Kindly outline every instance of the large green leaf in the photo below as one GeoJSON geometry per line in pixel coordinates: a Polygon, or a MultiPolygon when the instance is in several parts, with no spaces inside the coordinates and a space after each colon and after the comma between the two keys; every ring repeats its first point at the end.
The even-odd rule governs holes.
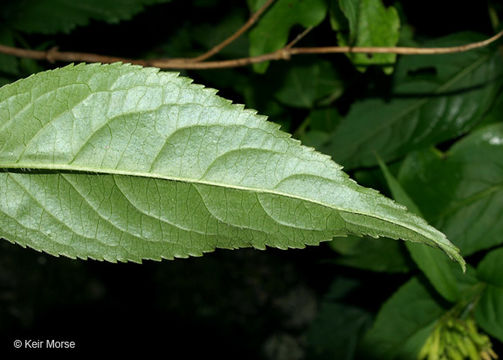
{"type": "Polygon", "coordinates": [[[298,248],[349,233],[398,238],[425,243],[442,248],[451,257],[464,264],[456,249],[444,236],[421,219],[374,191],[357,185],[329,158],[306,147],[254,112],[215,95],[216,91],[192,84],[190,79],[180,77],[175,73],[159,73],[157,69],[118,64],[94,65],[71,66],[38,74],[0,89],[0,167],[7,170],[1,173],[0,212],[0,235],[11,241],[51,253],[75,257],[120,260],[156,259],[199,255],[217,248],[257,247],[298,248]]]}
{"type": "MultiPolygon", "coordinates": [[[[493,102],[501,83],[500,76],[503,70],[501,55],[488,47],[469,52],[448,55],[416,56],[403,57],[399,62],[392,96],[389,101],[378,99],[369,99],[355,103],[347,115],[332,134],[330,141],[319,150],[333,155],[335,160],[348,168],[376,165],[375,153],[379,154],[385,161],[396,159],[413,150],[459,136],[474,127],[482,118],[493,102]]],[[[426,46],[444,46],[480,40],[481,37],[468,34],[460,34],[421,45],[426,46]]]]}
{"type": "Polygon", "coordinates": [[[429,330],[434,322],[440,317],[445,310],[431,295],[423,284],[416,278],[412,278],[392,295],[382,307],[371,330],[367,333],[362,344],[362,351],[365,355],[364,359],[394,359],[398,358],[411,359],[416,357],[417,353],[429,334],[429,330]]]}
{"type": "MultiPolygon", "coordinates": [[[[338,39],[341,46],[349,45],[351,46],[374,47],[389,47],[397,45],[399,38],[400,20],[397,12],[394,7],[390,7],[386,8],[380,0],[340,0],[339,3],[340,8],[348,20],[349,33],[348,37],[338,31],[338,39]]],[[[396,61],[396,54],[374,54],[370,55],[364,54],[347,54],[356,65],[365,66],[375,64],[381,65],[392,64],[396,61]]],[[[393,69],[392,67],[384,67],[386,73],[391,73],[393,69]]]]}
{"type": "Polygon", "coordinates": [[[0,6],[0,13],[1,21],[18,30],[29,33],[37,33],[52,34],[60,32],[68,33],[76,27],[88,24],[91,19],[115,23],[120,21],[129,19],[134,15],[142,11],[146,5],[171,1],[169,0],[121,0],[119,4],[116,0],[87,0],[83,1],[67,0],[10,0],[0,6]]]}
{"type": "Polygon", "coordinates": [[[487,284],[476,307],[475,314],[477,321],[484,330],[501,341],[503,341],[503,248],[489,252],[480,263],[477,269],[477,274],[480,280],[487,284]]]}
{"type": "MultiPolygon", "coordinates": [[[[254,56],[275,51],[285,46],[287,43],[290,30],[293,26],[298,24],[304,27],[317,26],[324,18],[327,11],[327,5],[325,0],[312,0],[308,1],[302,0],[277,0],[274,4],[260,20],[258,24],[252,29],[249,36],[250,40],[250,55],[254,56]]],[[[253,64],[255,71],[262,73],[266,71],[268,66],[268,62],[253,64]]]]}
{"type": "Polygon", "coordinates": [[[503,123],[488,126],[474,132],[454,145],[445,155],[434,151],[425,151],[411,154],[405,161],[399,175],[400,182],[406,190],[415,200],[425,218],[444,231],[455,244],[460,247],[463,254],[468,255],[480,250],[502,244],[503,223],[499,221],[503,212],[503,123]]]}

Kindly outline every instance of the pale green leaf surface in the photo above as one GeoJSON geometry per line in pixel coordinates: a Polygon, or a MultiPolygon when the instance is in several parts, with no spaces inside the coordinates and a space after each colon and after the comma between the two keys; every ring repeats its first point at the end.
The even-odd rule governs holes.
{"type": "MultiPolygon", "coordinates": [[[[339,3],[340,8],[348,20],[349,26],[349,37],[345,37],[341,32],[337,33],[340,46],[385,47],[389,47],[396,46],[399,40],[400,20],[397,11],[393,6],[385,7],[381,0],[340,0],[339,3]]],[[[370,56],[366,54],[347,54],[356,65],[365,66],[375,64],[381,65],[392,64],[396,61],[396,54],[373,54],[370,56]]],[[[386,73],[391,73],[394,69],[388,66],[384,68],[386,73]]]]}
{"type": "MultiPolygon", "coordinates": [[[[287,43],[290,30],[294,25],[300,25],[306,28],[312,26],[316,26],[324,19],[327,12],[327,5],[325,0],[312,0],[308,1],[300,0],[277,0],[269,10],[262,17],[258,23],[250,32],[250,56],[255,56],[275,51],[285,46],[287,43]]],[[[264,73],[267,70],[268,62],[253,64],[254,70],[260,73],[264,73]]]]}
{"type": "MultiPolygon", "coordinates": [[[[348,168],[377,165],[375,153],[379,154],[385,162],[396,159],[411,151],[461,135],[477,125],[493,102],[501,85],[502,64],[501,55],[488,48],[468,52],[448,55],[410,56],[401,58],[397,66],[395,84],[392,100],[369,99],[355,103],[346,117],[341,121],[328,142],[318,149],[332,155],[336,161],[348,168]],[[422,71],[428,73],[432,71],[433,75],[417,75],[422,71]]],[[[482,38],[471,34],[458,34],[433,42],[421,44],[423,46],[445,46],[476,41],[482,38]]]]}
{"type": "Polygon", "coordinates": [[[459,262],[464,263],[456,249],[444,236],[421,219],[373,190],[360,187],[326,156],[304,146],[254,112],[215,95],[215,90],[191,84],[191,80],[172,73],[122,64],[94,65],[70,66],[38,74],[0,88],[0,167],[7,170],[0,174],[0,235],[8,240],[53,254],[117,261],[197,256],[217,248],[256,247],[300,248],[346,234],[384,236],[421,242],[440,247],[459,262]]]}
{"type": "Polygon", "coordinates": [[[119,4],[116,0],[86,0],[82,1],[70,0],[15,0],[3,5],[0,14],[6,24],[18,30],[29,33],[37,33],[52,34],[60,32],[68,33],[76,27],[79,26],[87,25],[91,19],[112,23],[116,23],[122,20],[128,20],[134,15],[142,11],[146,5],[171,1],[169,0],[121,0],[119,4]]]}
{"type": "Polygon", "coordinates": [[[481,250],[502,244],[503,224],[500,220],[503,212],[503,123],[488,126],[473,132],[458,142],[445,154],[429,151],[416,152],[409,155],[404,162],[399,175],[400,182],[410,196],[414,198],[426,219],[445,232],[449,238],[459,247],[465,256],[481,250]]]}

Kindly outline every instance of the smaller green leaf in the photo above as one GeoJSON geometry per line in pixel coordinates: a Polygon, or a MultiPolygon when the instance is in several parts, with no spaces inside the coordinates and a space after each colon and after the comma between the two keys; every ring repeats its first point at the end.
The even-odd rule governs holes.
{"type": "Polygon", "coordinates": [[[475,317],[478,324],[488,333],[503,342],[503,288],[488,285],[486,289],[484,290],[475,310],[475,317]]]}
{"type": "Polygon", "coordinates": [[[415,358],[422,342],[417,340],[418,333],[426,339],[427,335],[425,329],[431,326],[442,314],[445,310],[431,295],[425,286],[416,278],[412,278],[392,295],[381,308],[373,326],[364,338],[361,349],[365,359],[394,359],[400,354],[401,358],[408,359],[415,358]],[[409,354],[403,354],[408,350],[409,354]]]}
{"type": "Polygon", "coordinates": [[[503,248],[499,248],[488,253],[479,264],[477,268],[477,274],[478,278],[487,284],[484,290],[475,310],[476,320],[484,330],[501,341],[503,341],[503,248]]]}
{"type": "MultiPolygon", "coordinates": [[[[349,36],[345,36],[339,32],[338,39],[341,46],[386,47],[396,46],[399,39],[400,20],[397,12],[395,8],[391,6],[386,8],[380,0],[339,0],[340,8],[347,18],[349,23],[349,36]]],[[[366,70],[361,66],[376,65],[389,65],[394,63],[396,59],[396,54],[348,54],[351,60],[357,65],[360,70],[366,70]]],[[[388,74],[393,71],[393,67],[387,66],[383,69],[388,74]]]]}
{"type": "Polygon", "coordinates": [[[478,251],[502,244],[503,222],[499,221],[503,212],[503,124],[499,123],[487,126],[472,133],[458,142],[445,154],[429,150],[410,154],[404,162],[399,175],[400,182],[411,197],[415,199],[425,218],[444,231],[453,242],[460,247],[462,253],[466,256],[478,251]]]}
{"type": "MultiPolygon", "coordinates": [[[[257,25],[250,31],[250,55],[255,56],[275,51],[285,46],[287,43],[290,30],[294,25],[300,25],[306,28],[318,25],[325,18],[327,10],[327,3],[323,0],[312,0],[308,1],[302,0],[278,0],[259,21],[257,25]]],[[[253,67],[256,72],[263,73],[268,69],[268,61],[262,63],[254,64],[253,67]]]]}
{"type": "Polygon", "coordinates": [[[309,63],[301,64],[288,67],[283,77],[284,79],[280,87],[275,93],[275,97],[284,104],[294,107],[312,108],[318,100],[329,97],[333,100],[340,96],[343,90],[342,82],[330,62],[326,61],[317,61],[309,63]]]}
{"type": "Polygon", "coordinates": [[[334,31],[348,31],[349,25],[348,21],[344,14],[340,8],[339,4],[339,0],[329,0],[329,17],[331,26],[334,31]]]}
{"type": "MultiPolygon", "coordinates": [[[[453,302],[459,299],[460,295],[460,291],[457,283],[457,279],[454,272],[459,269],[451,267],[451,262],[447,261],[441,252],[435,251],[435,249],[416,246],[417,244],[409,243],[407,247],[413,259],[439,293],[448,300],[453,302]]],[[[412,212],[422,217],[422,215],[419,209],[402,187],[395,177],[390,173],[385,163],[378,157],[379,165],[384,175],[388,185],[395,200],[408,208],[412,212]]]]}

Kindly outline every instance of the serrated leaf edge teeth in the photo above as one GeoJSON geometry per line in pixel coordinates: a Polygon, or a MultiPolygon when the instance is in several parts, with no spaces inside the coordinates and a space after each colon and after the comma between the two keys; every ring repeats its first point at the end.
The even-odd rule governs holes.
{"type": "MultiPolygon", "coordinates": [[[[266,116],[258,116],[256,110],[252,109],[246,109],[245,105],[233,102],[229,100],[216,95],[218,91],[212,88],[207,88],[203,85],[198,84],[194,84],[192,79],[182,76],[178,73],[174,72],[163,72],[159,69],[154,67],[143,67],[139,65],[134,65],[127,63],[118,62],[114,63],[101,65],[100,63],[87,64],[83,62],[76,65],[72,63],[62,68],[49,70],[51,72],[71,68],[78,68],[88,66],[96,67],[100,66],[107,67],[127,67],[139,71],[147,71],[153,74],[157,74],[162,77],[175,75],[175,78],[192,88],[201,90],[212,96],[216,97],[222,102],[230,105],[234,110],[247,112],[256,116],[259,124],[262,124],[266,129],[277,133],[294,145],[315,154],[321,160],[330,160],[329,164],[338,170],[344,169],[342,166],[334,162],[330,156],[323,154],[311,147],[303,146],[300,140],[293,138],[292,135],[281,130],[281,126],[272,122],[268,121],[266,116]]],[[[379,191],[361,187],[345,173],[341,172],[341,177],[343,177],[352,184],[359,187],[362,192],[369,194],[381,195],[379,191]]],[[[406,207],[395,202],[390,199],[383,197],[382,200],[386,205],[397,209],[406,210],[406,207]]],[[[415,221],[431,230],[437,231],[421,218],[411,214],[415,221]]],[[[442,242],[443,247],[436,245],[441,248],[447,248],[451,250],[459,252],[459,250],[447,240],[444,235],[446,242],[442,242]]],[[[402,223],[394,223],[411,231],[417,232],[426,238],[433,240],[431,237],[410,228],[402,223]]],[[[374,217],[392,223],[389,219],[366,213],[359,214],[374,217]]],[[[125,261],[135,261],[131,257],[125,261]]],[[[348,209],[339,209],[339,210],[348,212],[348,209]]],[[[292,195],[285,194],[287,197],[292,195]]],[[[97,259],[101,261],[106,259],[97,259]]],[[[33,74],[29,77],[37,75],[33,74]]],[[[209,252],[215,251],[211,249],[209,252]]],[[[172,256],[177,257],[177,255],[172,256]]]]}

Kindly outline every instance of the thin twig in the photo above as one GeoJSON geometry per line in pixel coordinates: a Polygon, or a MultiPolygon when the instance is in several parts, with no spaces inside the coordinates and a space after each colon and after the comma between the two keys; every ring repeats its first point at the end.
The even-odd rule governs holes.
{"type": "Polygon", "coordinates": [[[190,61],[199,62],[203,61],[214,55],[220,51],[225,47],[238,38],[244,33],[251,27],[253,26],[260,17],[269,7],[275,0],[268,0],[265,4],[254,13],[252,15],[246,23],[233,34],[220,43],[216,45],[211,49],[205,53],[194,58],[190,61]]]}
{"type": "Polygon", "coordinates": [[[309,27],[304,30],[304,31],[299,34],[289,43],[285,46],[285,49],[290,49],[294,46],[308,34],[314,27],[312,26],[309,27]]]}
{"type": "Polygon", "coordinates": [[[61,52],[57,48],[53,48],[48,51],[31,50],[0,45],[0,53],[11,55],[18,57],[28,58],[53,62],[57,61],[70,62],[96,62],[107,63],[120,62],[136,64],[146,66],[152,66],[164,69],[206,69],[227,68],[243,66],[267,61],[288,60],[291,56],[305,54],[361,53],[388,53],[406,55],[424,55],[457,53],[483,47],[489,45],[503,36],[503,30],[495,35],[487,39],[482,41],[459,46],[432,48],[402,47],[348,47],[344,46],[316,47],[285,48],[266,54],[250,57],[217,61],[208,61],[194,62],[192,58],[138,60],[118,57],[113,57],[91,53],[69,52],[61,52]]]}

